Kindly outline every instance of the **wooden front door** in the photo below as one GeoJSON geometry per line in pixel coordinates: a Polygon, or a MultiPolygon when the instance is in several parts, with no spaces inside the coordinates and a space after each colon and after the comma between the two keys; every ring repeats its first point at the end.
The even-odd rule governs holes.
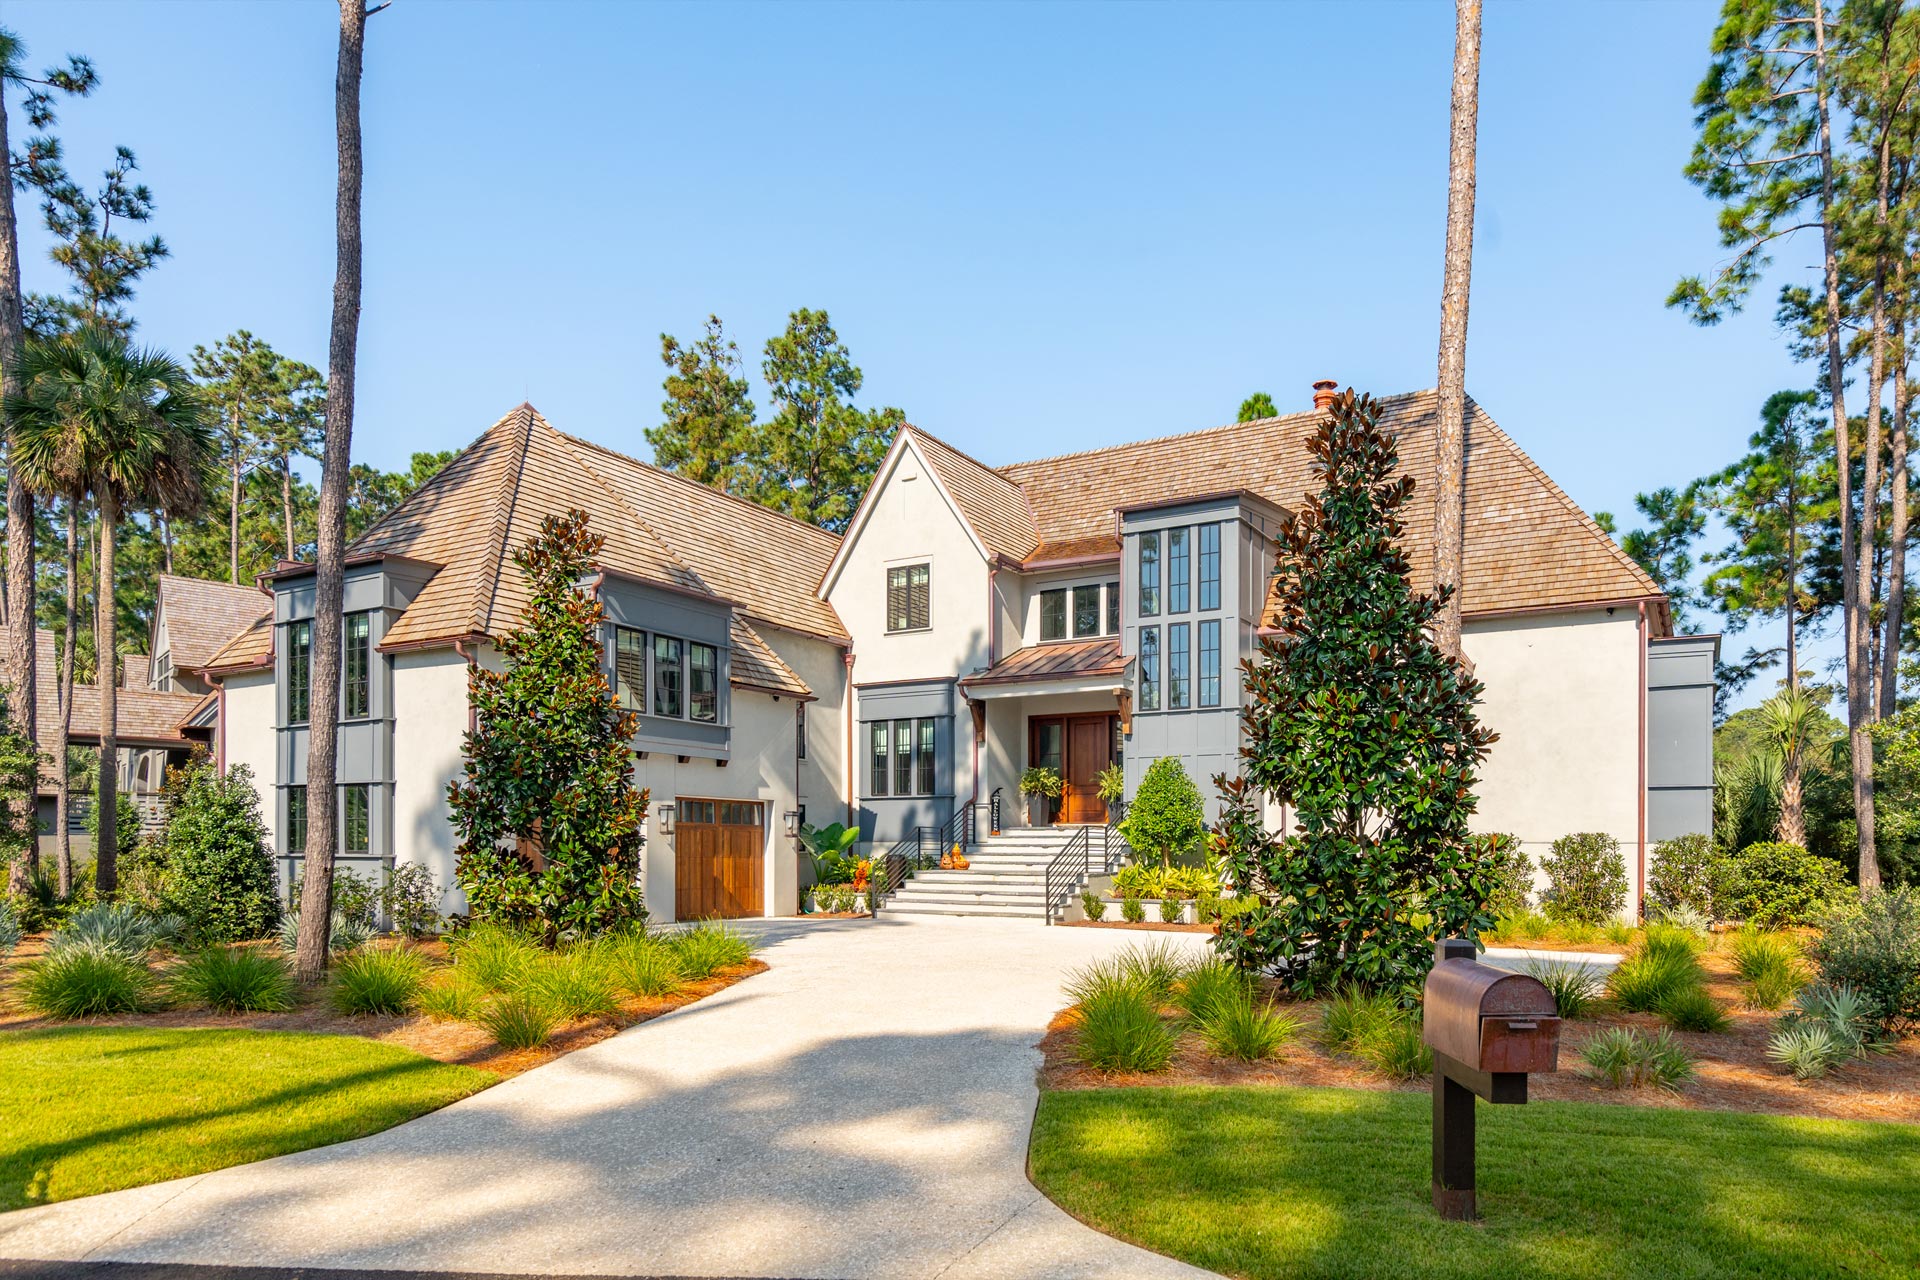
{"type": "Polygon", "coordinates": [[[1114,717],[1104,714],[1033,719],[1029,761],[1035,765],[1049,765],[1059,770],[1064,784],[1056,812],[1060,821],[1068,823],[1098,823],[1107,820],[1107,806],[1098,793],[1098,775],[1113,762],[1114,717]]]}
{"type": "Polygon", "coordinates": [[[675,918],[681,921],[715,917],[734,918],[765,914],[763,879],[765,835],[765,807],[760,802],[681,799],[673,837],[676,853],[676,887],[675,918]]]}

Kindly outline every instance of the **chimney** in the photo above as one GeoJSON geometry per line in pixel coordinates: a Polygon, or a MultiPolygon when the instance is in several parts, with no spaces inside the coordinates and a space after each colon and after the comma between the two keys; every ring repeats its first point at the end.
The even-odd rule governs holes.
{"type": "Polygon", "coordinates": [[[1321,412],[1328,410],[1336,397],[1338,384],[1336,380],[1322,379],[1312,383],[1314,411],[1321,412]]]}

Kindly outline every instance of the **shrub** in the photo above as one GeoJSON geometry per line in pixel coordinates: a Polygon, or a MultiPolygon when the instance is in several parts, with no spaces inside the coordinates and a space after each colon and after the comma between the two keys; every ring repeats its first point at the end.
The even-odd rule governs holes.
{"type": "Polygon", "coordinates": [[[290,966],[283,956],[257,948],[221,945],[198,951],[171,973],[170,984],[176,999],[226,1012],[278,1012],[294,1008],[298,987],[290,966]]]}
{"type": "Polygon", "coordinates": [[[422,938],[438,932],[442,917],[439,907],[442,890],[429,868],[422,862],[399,863],[393,868],[379,894],[380,905],[392,929],[409,938],[422,938]]]}
{"type": "Polygon", "coordinates": [[[1722,887],[1726,915],[1768,928],[1811,924],[1837,902],[1846,891],[1845,869],[1836,860],[1809,853],[1798,845],[1776,842],[1748,845],[1729,860],[1722,887]]]}
{"type": "Polygon", "coordinates": [[[1123,898],[1121,909],[1122,918],[1126,922],[1135,924],[1144,922],[1145,918],[1144,907],[1140,898],[1136,896],[1128,895],[1123,898]]]}
{"type": "Polygon", "coordinates": [[[1658,1011],[1663,1020],[1677,1030],[1707,1033],[1720,1033],[1726,1031],[1730,1020],[1724,1009],[1703,987],[1695,986],[1675,990],[1659,1006],[1658,1011]]]}
{"type": "Polygon", "coordinates": [[[606,945],[606,961],[611,978],[619,988],[636,997],[657,997],[671,994],[682,986],[685,979],[674,951],[658,941],[636,932],[613,940],[606,945]]]}
{"type": "Polygon", "coordinates": [[[1220,994],[1206,1006],[1196,1025],[1203,1040],[1213,1054],[1243,1061],[1255,1061],[1274,1057],[1298,1031],[1299,1021],[1293,1014],[1276,1010],[1269,1001],[1256,1002],[1247,986],[1243,983],[1238,989],[1220,994]]]}
{"type": "Polygon", "coordinates": [[[1617,840],[1603,833],[1589,832],[1566,835],[1554,841],[1541,865],[1548,878],[1548,886],[1542,895],[1542,906],[1550,919],[1598,926],[1618,914],[1625,905],[1628,886],[1624,860],[1617,840]]]}
{"type": "Polygon", "coordinates": [[[1636,949],[1617,965],[1606,981],[1607,991],[1623,1009],[1635,1012],[1657,1012],[1680,992],[1700,987],[1704,978],[1699,962],[1691,947],[1683,943],[1677,944],[1650,932],[1636,949]]]}
{"type": "MultiPolygon", "coordinates": [[[[372,937],[371,928],[355,919],[336,911],[332,917],[329,935],[329,951],[337,955],[351,952],[365,945],[372,937]]],[[[298,907],[283,912],[278,931],[278,942],[283,951],[290,955],[296,951],[300,916],[298,907]]]]}
{"type": "Polygon", "coordinates": [[[1720,857],[1708,835],[1690,834],[1656,844],[1648,874],[1647,899],[1657,914],[1669,917],[1677,911],[1692,911],[1710,921],[1715,909],[1713,890],[1720,877],[1720,857]]]}
{"type": "Polygon", "coordinates": [[[1851,986],[1873,1001],[1882,1016],[1882,1031],[1894,1035],[1920,1027],[1920,890],[1903,887],[1874,893],[1863,902],[1847,903],[1822,919],[1823,933],[1810,947],[1810,955],[1824,983],[1851,986]]]}
{"type": "Polygon", "coordinates": [[[1183,911],[1182,900],[1174,897],[1163,897],[1158,904],[1158,914],[1162,923],[1175,923],[1181,919],[1183,911]]]}
{"type": "Polygon", "coordinates": [[[479,1011],[476,1020],[501,1047],[509,1049],[526,1049],[545,1044],[560,1020],[555,1011],[542,1000],[537,993],[526,991],[513,991],[500,994],[485,1002],[479,1011]]]}
{"type": "Polygon", "coordinates": [[[87,942],[69,945],[24,965],[18,990],[20,1000],[29,1010],[48,1016],[68,1019],[138,1011],[150,1002],[153,978],[144,965],[116,947],[87,942]]]}
{"type": "Polygon", "coordinates": [[[1177,758],[1170,756],[1158,758],[1148,768],[1118,829],[1129,846],[1144,857],[1158,858],[1164,868],[1172,859],[1190,854],[1199,847],[1206,826],[1203,796],[1177,758]]]}
{"type": "Polygon", "coordinates": [[[1232,1001],[1250,998],[1251,984],[1239,969],[1224,959],[1214,956],[1193,965],[1187,969],[1174,986],[1173,1001],[1189,1022],[1198,1025],[1212,1006],[1222,1000],[1232,1001]]]}
{"type": "Polygon", "coordinates": [[[543,953],[524,935],[512,929],[492,924],[479,924],[455,939],[452,949],[457,968],[487,991],[500,991],[517,986],[540,960],[543,953]]]}
{"type": "Polygon", "coordinates": [[[251,773],[243,764],[233,765],[224,777],[202,758],[168,772],[165,823],[159,837],[160,854],[167,869],[158,897],[165,908],[189,918],[196,938],[208,942],[233,942],[269,936],[280,919],[274,862],[251,773]]]}
{"type": "Polygon", "coordinates": [[[457,968],[440,970],[421,988],[418,999],[419,1008],[430,1017],[444,1021],[475,1021],[486,1002],[488,994],[485,988],[457,968]]]}
{"type": "Polygon", "coordinates": [[[1487,912],[1497,918],[1528,911],[1533,887],[1533,868],[1517,837],[1507,833],[1491,833],[1473,838],[1487,889],[1487,912]]]}
{"type": "Polygon", "coordinates": [[[1196,899],[1196,918],[1201,924],[1216,923],[1222,919],[1222,910],[1223,898],[1217,893],[1206,893],[1196,899]]]}
{"type": "Polygon", "coordinates": [[[1081,904],[1088,920],[1097,922],[1101,920],[1105,914],[1106,904],[1103,898],[1092,890],[1082,891],[1081,898],[1081,904]]]}
{"type": "Polygon", "coordinates": [[[170,930],[166,924],[129,903],[96,903],[74,913],[50,938],[50,950],[57,951],[76,946],[119,953],[132,964],[144,964],[149,954],[170,930]]]}
{"type": "Polygon", "coordinates": [[[1651,1086],[1675,1092],[1693,1073],[1692,1059],[1666,1029],[1646,1038],[1630,1027],[1610,1027],[1596,1034],[1583,1045],[1582,1054],[1591,1072],[1615,1089],[1651,1086]]]}
{"type": "Polygon", "coordinates": [[[1569,961],[1536,961],[1527,964],[1524,971],[1546,986],[1553,999],[1557,1015],[1564,1019],[1578,1019],[1586,1016],[1602,993],[1604,983],[1593,970],[1581,963],[1569,961]]]}
{"type": "MultiPolygon", "coordinates": [[[[140,843],[141,835],[139,811],[131,796],[124,791],[116,791],[115,815],[116,858],[132,861],[140,843]]],[[[84,828],[98,849],[99,845],[99,807],[97,802],[89,806],[84,828]]]]}
{"type": "Polygon", "coordinates": [[[22,930],[11,903],[4,898],[0,898],[0,959],[3,959],[16,948],[22,936],[22,930]]]}
{"type": "Polygon", "coordinates": [[[602,1016],[617,1011],[619,1004],[613,979],[601,957],[593,947],[577,946],[569,950],[546,958],[527,975],[524,988],[536,994],[563,1020],[602,1016]]]}
{"type": "Polygon", "coordinates": [[[711,977],[720,970],[745,964],[751,957],[753,945],[745,936],[719,921],[709,921],[668,933],[664,941],[684,975],[690,980],[699,980],[711,977]]]}
{"type": "Polygon", "coordinates": [[[416,1005],[427,975],[427,963],[416,953],[403,947],[383,947],[360,951],[345,958],[337,964],[329,995],[336,1010],[349,1015],[400,1015],[408,1012],[416,1005]]]}
{"type": "Polygon", "coordinates": [[[1084,1065],[1106,1072],[1157,1072],[1167,1069],[1176,1046],[1176,1037],[1163,1021],[1158,1008],[1146,991],[1123,984],[1099,991],[1079,1004],[1078,1034],[1074,1053],[1084,1065]]]}

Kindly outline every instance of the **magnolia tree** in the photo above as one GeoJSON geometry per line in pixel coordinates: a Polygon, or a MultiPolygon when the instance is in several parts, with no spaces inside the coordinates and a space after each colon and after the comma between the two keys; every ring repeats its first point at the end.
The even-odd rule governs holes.
{"type": "Polygon", "coordinates": [[[1225,806],[1210,835],[1239,894],[1258,897],[1258,908],[1228,918],[1216,942],[1237,964],[1256,969],[1282,962],[1293,989],[1306,997],[1346,983],[1402,993],[1416,990],[1430,966],[1436,936],[1473,936],[1491,923],[1486,906],[1496,878],[1468,829],[1476,771],[1494,738],[1473,713],[1482,685],[1435,645],[1430,628],[1445,599],[1416,593],[1410,584],[1400,516],[1414,485],[1397,475],[1397,443],[1379,426],[1376,402],[1347,391],[1307,443],[1321,486],[1283,533],[1274,579],[1278,630],[1244,666],[1249,695],[1239,777],[1217,777],[1225,806]],[[1270,834],[1263,819],[1268,800],[1291,808],[1288,834],[1270,834]]]}
{"type": "Polygon", "coordinates": [[[633,787],[631,743],[638,717],[619,708],[603,669],[602,606],[579,586],[592,572],[603,540],[587,531],[588,516],[578,510],[544,520],[541,530],[514,559],[532,587],[519,627],[497,641],[507,669],[499,674],[475,666],[468,677],[475,726],[465,737],[465,778],[450,786],[449,799],[460,838],[455,875],[474,916],[532,930],[548,941],[591,935],[646,915],[638,881],[647,793],[633,787]]]}

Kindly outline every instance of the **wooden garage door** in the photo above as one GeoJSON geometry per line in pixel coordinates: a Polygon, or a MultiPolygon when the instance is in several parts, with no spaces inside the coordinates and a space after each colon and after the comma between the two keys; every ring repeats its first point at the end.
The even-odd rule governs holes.
{"type": "Polygon", "coordinates": [[[729,918],[764,915],[763,873],[764,861],[764,805],[758,802],[681,799],[674,834],[676,853],[676,919],[685,920],[713,917],[729,918]]]}

